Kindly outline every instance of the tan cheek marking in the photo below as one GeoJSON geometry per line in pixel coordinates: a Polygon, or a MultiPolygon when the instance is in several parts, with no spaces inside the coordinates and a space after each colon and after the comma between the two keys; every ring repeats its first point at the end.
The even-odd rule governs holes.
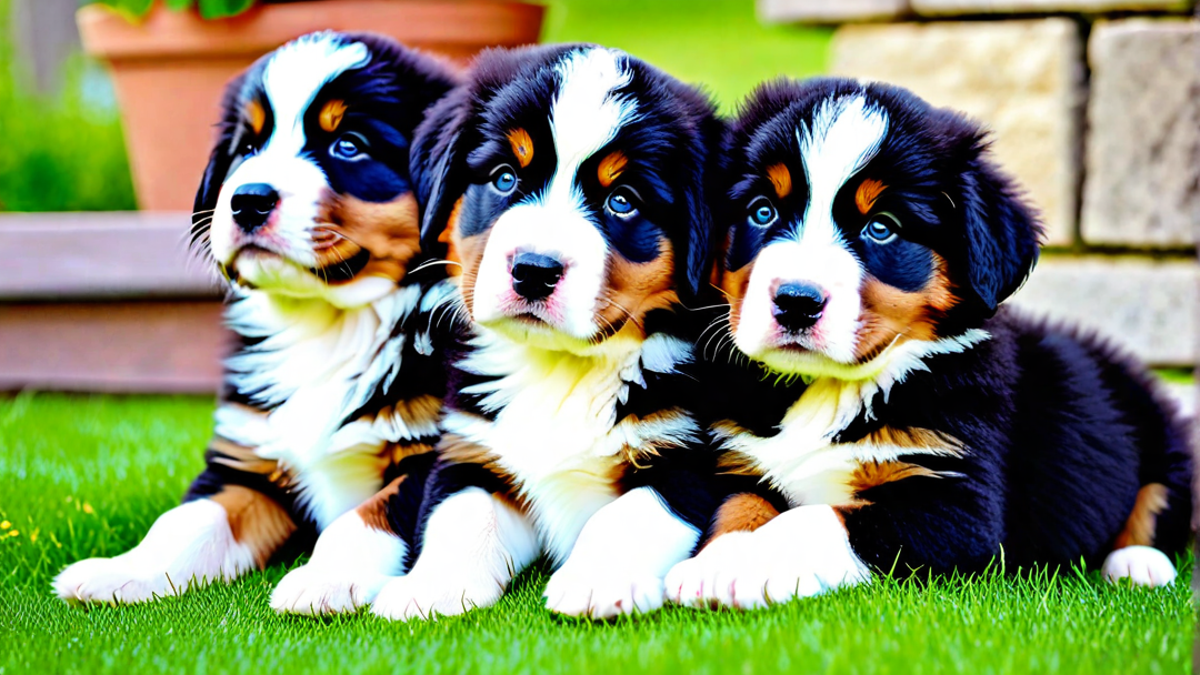
{"type": "Polygon", "coordinates": [[[507,138],[510,144],[512,151],[516,157],[521,168],[527,167],[532,160],[534,153],[534,148],[532,140],[528,132],[522,128],[517,128],[507,133],[507,138]]]}
{"type": "Polygon", "coordinates": [[[449,276],[458,276],[462,274],[462,261],[457,248],[457,225],[464,198],[460,197],[453,206],[445,227],[438,237],[438,242],[446,245],[446,260],[454,264],[447,265],[447,272],[449,276]]]}
{"type": "Polygon", "coordinates": [[[1146,546],[1154,545],[1155,531],[1157,515],[1167,508],[1167,489],[1163,484],[1153,483],[1144,486],[1139,490],[1134,506],[1125,526],[1117,538],[1114,547],[1117,549],[1135,545],[1146,546]]]}
{"type": "Polygon", "coordinates": [[[666,308],[678,302],[678,295],[675,289],[674,258],[672,246],[668,240],[664,239],[659,242],[659,255],[647,263],[632,263],[618,254],[612,254],[606,282],[608,303],[596,313],[603,332],[609,337],[622,331],[644,337],[642,320],[647,313],[655,309],[666,308]]]}
{"type": "Polygon", "coordinates": [[[896,340],[936,340],[939,321],[958,303],[950,284],[944,259],[934,253],[934,275],[922,290],[910,293],[897,289],[869,276],[865,280],[861,293],[863,306],[856,346],[856,357],[860,362],[867,361],[896,340]]]}
{"type": "Polygon", "coordinates": [[[740,322],[740,315],[751,275],[755,264],[753,260],[735,271],[723,271],[720,280],[719,287],[726,300],[730,304],[729,327],[731,332],[735,332],[740,322]]]}
{"type": "Polygon", "coordinates": [[[322,129],[327,132],[334,132],[339,126],[347,109],[346,104],[341,100],[334,99],[326,103],[323,107],[319,115],[319,123],[322,129]]]}
{"type": "Polygon", "coordinates": [[[747,532],[756,530],[779,514],[778,510],[764,498],[758,495],[750,493],[741,493],[728,498],[719,508],[714,519],[713,538],[729,532],[745,531],[747,532]]]}
{"type": "Polygon", "coordinates": [[[855,202],[858,209],[861,214],[866,215],[874,205],[881,193],[886,189],[886,185],[875,179],[865,179],[859,186],[855,195],[855,202]]]}
{"type": "Polygon", "coordinates": [[[459,280],[459,285],[466,308],[473,315],[474,290],[482,260],[491,231],[490,227],[483,232],[467,237],[463,237],[457,227],[452,232],[450,246],[455,252],[460,261],[461,276],[459,280]]]}
{"type": "Polygon", "coordinates": [[[255,134],[261,134],[265,124],[265,111],[261,103],[256,100],[251,100],[246,105],[245,110],[245,114],[255,134]]]}
{"type": "Polygon", "coordinates": [[[344,195],[330,196],[322,206],[321,218],[326,224],[313,235],[316,241],[333,241],[331,245],[317,247],[320,268],[338,264],[364,248],[370,252],[371,260],[355,279],[365,276],[382,276],[399,281],[405,275],[407,263],[420,251],[420,231],[416,199],[410,192],[390,202],[378,203],[367,202],[344,195]]]}
{"type": "Polygon", "coordinates": [[[790,173],[786,165],[779,163],[768,167],[766,172],[769,179],[773,185],[777,196],[783,198],[789,195],[792,190],[792,181],[790,173]]]}
{"type": "Polygon", "coordinates": [[[600,163],[598,169],[598,179],[602,186],[606,188],[611,186],[614,181],[620,176],[627,164],[628,160],[622,152],[618,151],[614,151],[605,157],[600,163]]]}
{"type": "Polygon", "coordinates": [[[222,506],[226,510],[232,534],[236,541],[250,549],[258,566],[262,569],[274,553],[297,528],[284,508],[260,492],[236,485],[225,485],[222,491],[208,498],[222,506]]]}

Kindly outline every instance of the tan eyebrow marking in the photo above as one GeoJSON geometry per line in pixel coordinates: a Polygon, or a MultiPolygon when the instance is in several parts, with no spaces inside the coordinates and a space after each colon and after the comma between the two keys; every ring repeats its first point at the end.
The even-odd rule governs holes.
{"type": "Polygon", "coordinates": [[[779,198],[784,198],[790,194],[792,190],[792,181],[790,171],[782,162],[768,167],[766,171],[768,177],[772,183],[779,198]]]}
{"type": "Polygon", "coordinates": [[[340,124],[347,109],[345,102],[341,100],[335,99],[326,103],[322,109],[319,118],[319,122],[322,129],[327,132],[332,132],[336,130],[340,124]]]}
{"type": "Polygon", "coordinates": [[[250,100],[245,107],[245,114],[255,134],[260,134],[265,124],[265,111],[261,103],[256,100],[250,100]]]}
{"type": "Polygon", "coordinates": [[[599,181],[603,187],[608,188],[621,175],[628,162],[626,156],[620,151],[614,151],[605,157],[600,163],[598,167],[598,175],[599,181]]]}
{"type": "Polygon", "coordinates": [[[869,178],[862,181],[856,192],[855,201],[857,207],[861,214],[866,215],[871,209],[882,192],[888,187],[879,180],[869,178]]]}
{"type": "Polygon", "coordinates": [[[516,157],[521,168],[527,167],[532,160],[534,153],[534,148],[532,140],[528,132],[522,128],[517,128],[508,132],[507,137],[513,152],[516,157]]]}

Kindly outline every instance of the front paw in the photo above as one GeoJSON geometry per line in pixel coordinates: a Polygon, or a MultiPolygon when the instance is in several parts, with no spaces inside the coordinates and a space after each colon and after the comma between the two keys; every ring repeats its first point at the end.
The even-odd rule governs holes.
{"type": "Polygon", "coordinates": [[[431,574],[411,574],[392,579],[377,594],[371,606],[372,613],[384,619],[406,622],[413,619],[429,620],[435,618],[461,615],[473,609],[489,607],[498,601],[503,591],[502,586],[493,580],[464,585],[464,578],[448,574],[435,579],[431,574]]]}
{"type": "Polygon", "coordinates": [[[547,609],[558,614],[596,619],[609,619],[623,614],[648,613],[657,610],[664,604],[664,587],[662,578],[609,572],[581,573],[565,567],[553,574],[547,584],[544,594],[547,609]]]}
{"type": "Polygon", "coordinates": [[[315,616],[354,611],[371,603],[382,588],[391,580],[395,578],[380,574],[362,573],[355,574],[310,563],[289,572],[280,582],[272,593],[270,605],[276,612],[315,616]]]}
{"type": "Polygon", "coordinates": [[[694,557],[676,564],[665,577],[666,599],[672,603],[694,607],[724,607],[747,609],[765,606],[763,589],[767,580],[758,568],[759,556],[755,551],[753,535],[748,532],[732,532],[720,536],[704,548],[694,557]]]}
{"type": "Polygon", "coordinates": [[[54,592],[61,599],[73,604],[100,602],[127,603],[141,603],[163,596],[180,594],[185,590],[187,580],[170,580],[165,572],[149,575],[123,555],[113,558],[91,558],[74,563],[62,571],[53,581],[54,592]]]}
{"type": "Polygon", "coordinates": [[[796,598],[814,596],[835,588],[867,582],[870,578],[869,570],[855,555],[836,520],[828,524],[822,512],[799,513],[797,508],[785,521],[778,518],[754,533],[736,532],[723,535],[711,543],[696,556],[675,566],[666,577],[669,600],[683,605],[750,609],[761,608],[796,598]]]}

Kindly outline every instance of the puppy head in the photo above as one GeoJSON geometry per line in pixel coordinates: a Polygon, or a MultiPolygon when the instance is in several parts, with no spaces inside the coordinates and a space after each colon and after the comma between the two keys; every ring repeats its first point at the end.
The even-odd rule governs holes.
{"type": "Polygon", "coordinates": [[[667,307],[697,292],[709,256],[710,219],[704,197],[705,166],[714,160],[722,129],[710,102],[698,92],[622,52],[586,45],[570,45],[487,52],[476,61],[466,84],[433,108],[417,134],[413,162],[418,194],[426,208],[423,223],[424,245],[441,250],[460,274],[464,300],[473,319],[516,340],[551,349],[585,353],[601,348],[615,336],[643,338],[642,318],[653,309],[667,307]]]}
{"type": "Polygon", "coordinates": [[[302,37],[265,56],[227,87],[221,131],[195,200],[193,237],[232,282],[269,292],[302,297],[322,297],[339,306],[355,306],[374,300],[396,287],[419,248],[419,220],[409,172],[409,143],[425,109],[454,85],[448,71],[435,61],[380,37],[322,32],[302,37]]]}
{"type": "Polygon", "coordinates": [[[751,96],[730,132],[732,186],[723,220],[728,230],[720,285],[731,301],[730,326],[738,349],[776,372],[814,376],[869,377],[880,354],[905,341],[944,338],[980,324],[1023,282],[1036,261],[1041,228],[1010,182],[991,161],[982,129],[952,111],[935,109],[906,90],[839,79],[820,79],[801,84],[783,81],[763,86],[751,96]]]}

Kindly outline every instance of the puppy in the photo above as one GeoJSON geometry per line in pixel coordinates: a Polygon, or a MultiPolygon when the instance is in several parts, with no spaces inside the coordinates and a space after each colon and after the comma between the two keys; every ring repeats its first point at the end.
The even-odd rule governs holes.
{"type": "Polygon", "coordinates": [[[495,603],[511,579],[543,551],[557,569],[544,592],[551,611],[596,617],[657,609],[663,602],[662,577],[673,564],[690,556],[715,505],[703,482],[715,469],[712,456],[691,452],[702,431],[690,411],[692,333],[680,304],[695,295],[706,272],[710,222],[704,195],[706,173],[717,158],[722,128],[707,97],[624,53],[594,46],[568,45],[488,52],[477,60],[466,84],[433,107],[418,134],[413,165],[432,167],[416,180],[425,205],[424,234],[428,247],[440,242],[461,286],[463,307],[479,330],[454,363],[438,459],[420,515],[419,555],[407,576],[388,583],[372,605],[376,615],[398,619],[456,614],[495,603]]]}
{"type": "Polygon", "coordinates": [[[228,86],[220,135],[195,200],[194,241],[233,286],[226,318],[238,341],[228,361],[214,436],[206,454],[207,467],[193,483],[181,505],[162,515],[135,549],[117,557],[88,559],[66,568],[53,583],[57,594],[67,601],[141,602],[214,580],[231,580],[264,564],[291,535],[320,535],[312,561],[285,577],[271,600],[276,609],[301,612],[342,609],[365,603],[403,561],[412,525],[387,517],[387,496],[400,493],[416,503],[431,463],[445,378],[430,332],[430,314],[455,291],[446,279],[413,280],[405,272],[421,261],[418,211],[409,175],[409,142],[424,110],[454,85],[454,78],[441,64],[380,37],[323,32],[299,38],[260,60],[228,86]]]}
{"type": "Polygon", "coordinates": [[[725,451],[721,470],[742,481],[718,510],[714,539],[698,556],[675,567],[666,580],[671,601],[752,608],[867,580],[874,569],[902,574],[980,571],[994,560],[1014,569],[1083,562],[1108,576],[1151,585],[1170,583],[1176,574],[1169,556],[1183,552],[1189,535],[1191,462],[1183,427],[1143,369],[1094,336],[1028,319],[997,306],[1020,286],[1036,262],[1040,227],[1010,180],[993,163],[980,127],[952,111],[935,109],[902,88],[821,78],[803,84],[783,80],[758,89],[732,125],[726,247],[719,284],[730,302],[727,325],[735,358],[716,359],[705,386],[720,414],[710,430],[725,451]]]}

